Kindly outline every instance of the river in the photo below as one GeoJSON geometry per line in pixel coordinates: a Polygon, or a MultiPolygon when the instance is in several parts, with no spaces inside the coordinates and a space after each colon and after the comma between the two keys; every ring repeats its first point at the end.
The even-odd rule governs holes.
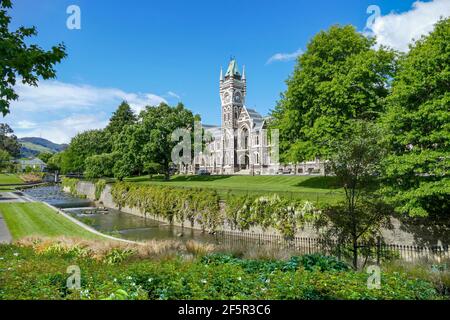
{"type": "Polygon", "coordinates": [[[173,239],[184,241],[193,240],[210,243],[217,243],[216,237],[212,235],[188,228],[184,228],[174,226],[151,219],[138,216],[112,209],[108,209],[107,213],[103,213],[95,208],[95,204],[89,200],[76,197],[62,191],[60,186],[54,185],[52,186],[38,187],[24,190],[23,193],[37,200],[48,203],[63,210],[75,218],[101,232],[111,235],[130,240],[173,239]]]}

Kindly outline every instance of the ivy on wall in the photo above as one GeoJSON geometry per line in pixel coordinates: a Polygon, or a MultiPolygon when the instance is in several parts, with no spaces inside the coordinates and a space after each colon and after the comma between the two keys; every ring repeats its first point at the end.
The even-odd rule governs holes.
{"type": "MultiPolygon", "coordinates": [[[[244,196],[228,195],[225,202],[224,211],[220,207],[220,199],[216,191],[207,189],[176,188],[163,186],[141,185],[134,183],[118,182],[112,185],[111,192],[114,203],[120,208],[127,207],[137,209],[145,216],[150,214],[159,218],[163,218],[171,223],[176,221],[184,225],[186,220],[193,226],[195,222],[200,225],[203,231],[213,232],[226,225],[234,229],[245,231],[253,227],[258,227],[265,231],[272,228],[277,231],[287,239],[292,239],[298,230],[304,227],[306,223],[315,221],[320,212],[311,202],[307,201],[284,199],[277,195],[251,197],[246,195],[244,196]]],[[[78,180],[65,178],[62,186],[67,186],[72,194],[77,194],[76,187],[78,180]]],[[[106,185],[106,180],[98,180],[95,184],[95,194],[97,201],[106,185]]]]}

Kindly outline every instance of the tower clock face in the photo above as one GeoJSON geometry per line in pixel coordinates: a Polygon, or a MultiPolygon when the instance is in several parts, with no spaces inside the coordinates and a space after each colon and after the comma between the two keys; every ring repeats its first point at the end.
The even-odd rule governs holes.
{"type": "Polygon", "coordinates": [[[241,93],[240,92],[236,92],[238,93],[235,93],[234,97],[234,101],[238,103],[241,103],[242,99],[241,97],[241,93]]]}

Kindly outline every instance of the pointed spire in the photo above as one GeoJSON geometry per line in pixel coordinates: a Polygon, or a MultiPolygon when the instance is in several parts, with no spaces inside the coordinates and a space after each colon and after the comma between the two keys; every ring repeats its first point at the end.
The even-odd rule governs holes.
{"type": "Polygon", "coordinates": [[[245,65],[243,65],[242,78],[242,80],[246,80],[245,69],[245,65]]]}
{"type": "Polygon", "coordinates": [[[220,81],[221,81],[225,80],[223,78],[223,70],[221,66],[220,73],[220,81]]]}
{"type": "Polygon", "coordinates": [[[231,59],[225,76],[228,77],[228,76],[235,77],[233,76],[237,76],[241,75],[239,73],[236,59],[232,58],[232,61],[231,59]]]}

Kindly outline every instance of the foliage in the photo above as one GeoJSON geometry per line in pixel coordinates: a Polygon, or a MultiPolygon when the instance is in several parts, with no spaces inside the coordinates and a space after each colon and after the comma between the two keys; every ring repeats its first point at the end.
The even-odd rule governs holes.
{"type": "Polygon", "coordinates": [[[113,138],[120,134],[126,126],[131,125],[135,123],[137,119],[134,113],[127,102],[123,101],[119,106],[110,119],[109,123],[106,128],[106,132],[107,130],[113,138]]]}
{"type": "Polygon", "coordinates": [[[203,230],[211,232],[215,231],[221,223],[219,205],[219,199],[216,192],[207,190],[176,189],[176,188],[139,185],[124,182],[114,184],[111,191],[114,202],[120,207],[138,208],[145,215],[149,214],[166,219],[171,222],[176,221],[183,223],[187,220],[193,224],[196,222],[200,224],[203,230]]]}
{"type": "Polygon", "coordinates": [[[389,226],[390,216],[390,208],[383,203],[380,199],[373,194],[373,190],[377,183],[377,179],[380,174],[380,164],[386,152],[386,148],[382,142],[381,133],[376,125],[362,121],[354,121],[349,135],[343,140],[338,142],[334,148],[333,155],[327,163],[327,167],[336,177],[338,184],[345,189],[345,202],[335,205],[326,206],[316,221],[316,227],[326,239],[335,239],[340,243],[350,242],[353,247],[353,267],[358,268],[358,241],[362,239],[373,242],[380,233],[381,226],[389,226]]]}
{"type": "MultiPolygon", "coordinates": [[[[4,150],[8,152],[12,157],[18,157],[20,154],[20,144],[17,139],[17,138],[13,133],[13,131],[8,124],[4,123],[0,123],[0,150],[4,150]]],[[[2,97],[0,95],[0,110],[1,108],[1,101],[2,97]]]]}
{"type": "Polygon", "coordinates": [[[37,158],[38,158],[47,164],[48,164],[49,160],[52,158],[53,154],[49,152],[42,152],[38,154],[37,158]]]}
{"type": "Polygon", "coordinates": [[[389,108],[382,122],[386,125],[388,134],[387,140],[392,149],[392,155],[386,159],[384,168],[385,186],[383,192],[389,202],[396,206],[397,212],[414,216],[426,216],[430,214],[438,214],[450,211],[450,91],[450,46],[449,42],[450,32],[450,18],[438,22],[433,32],[417,41],[412,45],[409,52],[399,63],[399,69],[392,87],[392,93],[388,101],[389,108]]]}
{"type": "Polygon", "coordinates": [[[275,229],[287,239],[292,239],[295,235],[298,229],[302,228],[307,222],[313,222],[318,211],[311,202],[306,201],[281,199],[278,195],[256,197],[252,198],[248,196],[237,196],[229,195],[226,202],[225,215],[225,219],[227,224],[242,231],[247,230],[254,226],[260,227],[264,230],[271,228],[275,229]]]}
{"type": "Polygon", "coordinates": [[[99,200],[101,195],[103,191],[106,186],[106,180],[103,179],[99,179],[95,184],[95,196],[96,200],[99,200]]]}
{"type": "Polygon", "coordinates": [[[336,140],[341,140],[351,127],[350,119],[372,120],[378,118],[378,113],[384,111],[384,100],[389,92],[389,81],[395,70],[395,53],[382,47],[377,50],[373,49],[375,40],[366,37],[360,33],[352,26],[332,26],[329,30],[320,32],[309,42],[306,52],[299,57],[297,65],[293,73],[287,81],[287,89],[272,114],[273,120],[271,126],[280,130],[280,159],[284,162],[296,162],[313,159],[317,157],[326,158],[331,154],[331,148],[336,140]]]}
{"type": "Polygon", "coordinates": [[[293,238],[297,230],[306,223],[315,220],[316,208],[308,201],[304,202],[296,200],[290,201],[284,200],[277,196],[256,198],[229,196],[226,202],[224,211],[220,210],[219,198],[216,192],[212,190],[174,188],[163,186],[141,185],[120,182],[114,184],[111,191],[114,202],[120,207],[138,208],[144,215],[151,214],[172,221],[184,222],[189,221],[192,225],[197,222],[205,230],[212,232],[226,225],[244,231],[256,226],[264,229],[273,228],[278,231],[287,239],[293,238]]]}
{"type": "Polygon", "coordinates": [[[54,154],[48,159],[47,164],[47,170],[52,172],[59,171],[61,170],[63,158],[63,153],[61,152],[59,152],[54,154]]]}
{"type": "Polygon", "coordinates": [[[11,163],[10,161],[11,157],[9,153],[6,150],[0,149],[0,170],[2,170],[7,169],[11,167],[11,163]]]}
{"type": "Polygon", "coordinates": [[[318,270],[322,272],[338,271],[345,271],[351,269],[348,265],[341,261],[339,261],[335,258],[330,256],[325,256],[318,254],[309,254],[301,256],[292,256],[288,261],[274,260],[250,260],[237,258],[229,255],[217,253],[205,256],[200,260],[204,263],[211,265],[230,264],[242,267],[246,272],[253,273],[263,272],[270,273],[278,270],[281,271],[296,271],[300,268],[310,271],[318,270]]]}
{"type": "Polygon", "coordinates": [[[109,136],[107,134],[104,130],[90,130],[78,134],[72,139],[68,147],[62,154],[61,168],[63,173],[80,173],[84,172],[86,159],[91,156],[109,152],[111,148],[109,136]]]}
{"type": "Polygon", "coordinates": [[[62,187],[67,188],[68,188],[70,193],[74,195],[77,195],[77,185],[79,181],[78,179],[74,178],[62,177],[61,181],[62,187]]]}
{"type": "Polygon", "coordinates": [[[66,57],[65,46],[62,44],[52,47],[50,51],[45,51],[35,44],[30,45],[27,38],[38,35],[35,27],[28,28],[21,26],[16,31],[11,31],[9,26],[11,19],[6,10],[12,7],[11,0],[0,0],[0,71],[1,75],[0,84],[0,111],[4,116],[9,113],[10,101],[17,100],[18,96],[14,89],[17,76],[23,84],[37,86],[38,78],[49,79],[57,76],[53,66],[66,57]]]}
{"type": "Polygon", "coordinates": [[[102,153],[104,154],[88,156],[85,161],[85,167],[84,176],[89,179],[104,177],[113,177],[113,169],[115,162],[118,157],[117,153],[102,153]]]}
{"type": "Polygon", "coordinates": [[[381,272],[381,289],[376,290],[367,288],[367,273],[349,270],[334,263],[326,257],[295,257],[288,261],[269,261],[243,260],[219,255],[187,260],[180,257],[158,260],[153,259],[139,260],[129,256],[109,264],[104,261],[87,257],[55,252],[51,254],[38,254],[31,248],[26,246],[4,245],[0,247],[0,269],[10,271],[0,273],[0,299],[120,299],[197,300],[212,299],[216,300],[231,299],[266,300],[291,299],[313,300],[372,299],[442,299],[430,282],[415,277],[411,277],[403,272],[381,272]],[[67,274],[65,274],[67,265],[77,264],[83,272],[81,280],[81,290],[69,291],[66,286],[67,274]]]}

